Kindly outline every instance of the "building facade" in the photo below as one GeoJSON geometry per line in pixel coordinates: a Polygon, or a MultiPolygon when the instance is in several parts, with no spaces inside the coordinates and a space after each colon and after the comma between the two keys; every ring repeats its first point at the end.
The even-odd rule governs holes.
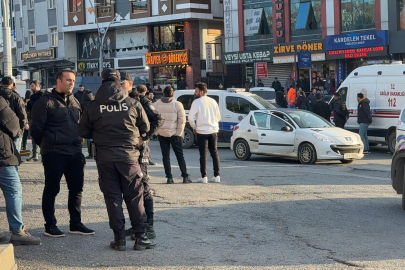
{"type": "Polygon", "coordinates": [[[391,61],[394,47],[398,59],[402,57],[401,52],[405,51],[400,45],[392,47],[394,27],[397,36],[403,36],[400,29],[401,13],[405,23],[405,1],[371,0],[229,0],[224,2],[225,52],[222,59],[228,70],[231,65],[242,77],[237,79],[228,77],[229,83],[243,86],[246,78],[255,86],[259,77],[269,87],[276,76],[284,87],[288,87],[286,82],[289,77],[296,78],[308,76],[311,88],[321,86],[330,90],[336,90],[339,80],[344,78],[356,67],[369,64],[391,61]],[[333,79],[331,85],[324,86],[328,76],[333,79]]]}

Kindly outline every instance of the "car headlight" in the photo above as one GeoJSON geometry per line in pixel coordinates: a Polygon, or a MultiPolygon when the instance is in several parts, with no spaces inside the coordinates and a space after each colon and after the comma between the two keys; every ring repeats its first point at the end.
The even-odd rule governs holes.
{"type": "Polygon", "coordinates": [[[362,140],[360,135],[358,134],[356,134],[357,142],[362,144],[362,140]]]}
{"type": "Polygon", "coordinates": [[[333,139],[329,138],[329,137],[318,134],[313,133],[312,135],[319,140],[324,142],[335,143],[336,143],[333,139]]]}

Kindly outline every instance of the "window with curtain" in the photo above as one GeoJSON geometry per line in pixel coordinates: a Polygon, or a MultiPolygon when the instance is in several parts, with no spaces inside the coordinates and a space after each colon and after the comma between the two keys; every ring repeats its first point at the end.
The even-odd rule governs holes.
{"type": "Polygon", "coordinates": [[[342,31],[348,31],[366,29],[371,29],[375,28],[375,0],[341,0],[341,13],[342,31]]]}
{"type": "Polygon", "coordinates": [[[322,28],[322,17],[321,4],[321,0],[291,0],[291,30],[293,33],[297,31],[306,31],[317,30],[322,28]]]}

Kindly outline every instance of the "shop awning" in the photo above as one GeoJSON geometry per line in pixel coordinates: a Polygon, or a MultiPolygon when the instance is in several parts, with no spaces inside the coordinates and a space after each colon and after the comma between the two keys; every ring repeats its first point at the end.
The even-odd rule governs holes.
{"type": "Polygon", "coordinates": [[[24,62],[22,67],[24,68],[24,66],[28,68],[36,70],[40,69],[59,68],[63,68],[76,65],[75,64],[75,62],[70,61],[66,59],[53,59],[49,60],[45,60],[47,61],[41,60],[29,62],[24,62]]]}

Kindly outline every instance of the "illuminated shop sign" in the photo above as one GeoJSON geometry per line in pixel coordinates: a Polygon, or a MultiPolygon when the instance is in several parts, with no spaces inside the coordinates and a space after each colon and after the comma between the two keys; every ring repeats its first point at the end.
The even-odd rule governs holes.
{"type": "Polygon", "coordinates": [[[387,55],[387,47],[385,46],[379,46],[377,47],[372,47],[362,48],[352,49],[338,50],[328,51],[327,54],[326,59],[329,60],[335,59],[352,58],[361,58],[379,56],[383,56],[387,55]]]}
{"type": "Polygon", "coordinates": [[[173,51],[169,51],[157,52],[147,53],[145,54],[146,64],[148,66],[156,66],[177,65],[185,65],[189,64],[189,50],[177,50],[173,51]]]}

